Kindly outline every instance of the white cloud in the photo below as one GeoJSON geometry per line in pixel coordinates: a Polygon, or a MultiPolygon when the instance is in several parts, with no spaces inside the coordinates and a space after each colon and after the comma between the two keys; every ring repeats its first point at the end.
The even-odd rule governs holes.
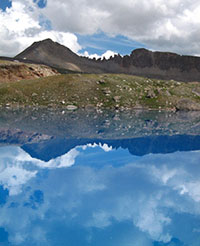
{"type": "Polygon", "coordinates": [[[106,152],[108,152],[112,150],[112,146],[109,147],[108,145],[104,143],[104,144],[99,143],[98,145],[97,143],[91,144],[89,142],[89,144],[82,146],[81,146],[84,151],[87,147],[92,148],[99,147],[105,151],[106,152]]]}
{"type": "Polygon", "coordinates": [[[104,144],[99,143],[101,144],[99,144],[100,148],[101,148],[106,152],[108,152],[112,150],[112,146],[109,147],[108,145],[104,143],[104,144]]]}
{"type": "Polygon", "coordinates": [[[152,49],[159,50],[164,50],[175,51],[180,53],[197,54],[200,48],[200,37],[199,33],[200,17],[200,4],[198,0],[178,0],[174,1],[156,0],[140,0],[142,1],[130,0],[125,1],[113,0],[108,1],[106,0],[99,1],[85,0],[80,1],[76,0],[67,1],[61,0],[48,0],[47,8],[43,10],[44,14],[52,21],[52,25],[55,30],[75,32],[85,34],[92,34],[100,30],[107,33],[109,35],[124,35],[132,39],[143,43],[152,49]]]}
{"type": "Polygon", "coordinates": [[[75,164],[75,159],[79,154],[79,152],[75,149],[71,149],[70,151],[63,155],[54,159],[50,160],[47,162],[39,161],[39,159],[36,163],[36,165],[42,168],[58,168],[69,167],[75,164]]]}
{"type": "MultiPolygon", "coordinates": [[[[101,240],[100,233],[103,232],[105,236],[110,234],[110,225],[116,232],[115,238],[119,245],[140,245],[132,243],[127,244],[120,241],[124,237],[124,233],[130,233],[135,238],[139,237],[146,243],[141,245],[149,246],[153,244],[152,240],[167,242],[173,237],[178,238],[182,235],[183,244],[196,245],[196,234],[191,234],[195,223],[188,223],[188,216],[196,216],[197,220],[200,215],[199,190],[199,162],[200,152],[189,152],[180,152],[169,154],[151,154],[135,159],[133,163],[116,166],[107,165],[100,168],[95,167],[96,155],[93,156],[94,165],[88,166],[85,162],[70,169],[66,168],[50,170],[43,176],[43,170],[31,180],[27,180],[23,185],[23,192],[8,197],[7,202],[0,210],[0,224],[9,234],[9,239],[13,244],[26,245],[28,240],[32,240],[33,244],[52,245],[56,242],[45,241],[47,235],[55,235],[55,224],[58,229],[61,224],[63,231],[67,232],[70,226],[70,233],[78,223],[79,229],[84,231],[84,241],[87,233],[92,232],[91,237],[96,236],[101,240]],[[44,202],[38,205],[38,210],[23,205],[31,202],[30,197],[36,190],[40,190],[44,196],[44,202]],[[181,184],[185,186],[185,192],[181,193],[179,188],[181,184]],[[178,223],[176,215],[182,216],[182,223],[178,223]],[[15,207],[9,207],[12,202],[19,205],[15,207]],[[93,230],[92,227],[100,228],[104,230],[93,230]],[[183,235],[183,228],[189,232],[183,235]],[[121,235],[120,224],[124,228],[121,235]],[[128,224],[128,230],[124,229],[128,224]],[[41,223],[42,227],[38,227],[41,223]]],[[[17,175],[24,180],[23,173],[28,170],[33,172],[35,166],[40,168],[44,162],[32,158],[18,147],[0,147],[1,164],[0,177],[7,177],[3,171],[12,167],[18,174],[20,166],[21,175],[17,175]]],[[[65,156],[53,161],[57,167],[61,167],[65,156]]],[[[96,143],[86,147],[97,147],[96,143]]],[[[106,162],[103,155],[102,161],[106,162]]],[[[70,152],[73,156],[76,152],[70,152]]],[[[12,172],[12,176],[16,175],[12,172]]]]}
{"type": "Polygon", "coordinates": [[[29,46],[35,41],[43,40],[44,39],[49,38],[62,44],[68,47],[75,52],[78,52],[81,48],[78,42],[76,35],[71,33],[67,31],[45,30],[40,24],[40,19],[42,15],[41,11],[33,4],[33,1],[22,1],[14,0],[12,3],[12,8],[7,8],[6,12],[0,11],[0,34],[1,38],[0,43],[0,56],[12,56],[16,55],[23,50],[29,46]]]}
{"type": "Polygon", "coordinates": [[[177,168],[171,169],[170,167],[170,169],[165,165],[161,166],[163,167],[157,168],[154,166],[152,166],[151,170],[152,174],[156,177],[162,182],[164,183],[162,184],[167,184],[168,181],[180,172],[180,170],[175,169],[177,168]]]}
{"type": "Polygon", "coordinates": [[[110,214],[108,214],[104,211],[96,211],[92,214],[92,218],[91,222],[87,223],[87,226],[90,227],[90,226],[100,228],[104,228],[110,225],[111,225],[110,214]]]}
{"type": "MultiPolygon", "coordinates": [[[[86,0],[48,0],[45,8],[41,9],[31,0],[12,0],[12,8],[6,10],[6,12],[0,11],[0,34],[1,38],[0,43],[0,54],[12,56],[23,50],[33,42],[49,37],[58,42],[67,46],[75,52],[82,50],[75,33],[84,34],[93,34],[103,30],[108,36],[123,35],[135,41],[142,43],[152,50],[166,50],[176,52],[182,54],[199,54],[200,46],[200,32],[199,28],[200,22],[200,4],[198,0],[176,0],[172,1],[158,0],[143,0],[139,1],[133,0],[122,1],[116,0],[104,0],[100,1],[86,0]],[[48,30],[41,22],[41,18],[52,24],[52,30],[48,30]]],[[[106,57],[113,55],[113,51],[108,51],[103,55],[106,57]]],[[[85,54],[91,57],[100,58],[97,54],[85,54]]]]}
{"type": "Polygon", "coordinates": [[[59,168],[69,167],[73,165],[77,156],[78,156],[79,152],[75,149],[70,150],[70,151],[63,155],[54,159],[52,159],[47,162],[42,161],[38,159],[32,157],[19,147],[2,147],[0,150],[0,162],[2,163],[0,171],[0,183],[3,187],[8,189],[10,195],[16,195],[20,193],[23,185],[24,185],[38,173],[38,169],[36,167],[48,169],[59,168]],[[33,170],[25,169],[30,165],[34,165],[33,170]]]}
{"type": "Polygon", "coordinates": [[[139,208],[139,212],[137,216],[134,217],[134,222],[142,231],[147,232],[149,233],[152,238],[159,241],[168,242],[170,241],[171,237],[168,233],[164,234],[163,230],[166,225],[170,224],[171,220],[171,219],[158,211],[158,205],[159,201],[157,199],[154,199],[150,200],[139,208]]]}
{"type": "Polygon", "coordinates": [[[16,195],[20,193],[22,185],[26,184],[31,178],[35,177],[35,176],[37,172],[35,171],[28,171],[22,168],[23,167],[13,166],[15,167],[10,166],[12,167],[7,167],[5,170],[0,173],[0,182],[4,187],[5,188],[9,190],[9,194],[12,195],[16,195]]]}
{"type": "Polygon", "coordinates": [[[101,55],[95,54],[90,54],[86,51],[82,54],[80,54],[80,55],[91,58],[91,59],[95,58],[96,60],[100,58],[102,61],[105,57],[105,59],[109,59],[111,57],[115,57],[113,56],[118,54],[117,53],[113,51],[109,50],[106,51],[106,52],[101,55]]]}
{"type": "Polygon", "coordinates": [[[186,182],[182,184],[176,185],[178,186],[173,189],[177,189],[180,193],[182,195],[186,195],[188,194],[194,201],[199,202],[200,202],[200,181],[195,181],[197,182],[186,182]]]}

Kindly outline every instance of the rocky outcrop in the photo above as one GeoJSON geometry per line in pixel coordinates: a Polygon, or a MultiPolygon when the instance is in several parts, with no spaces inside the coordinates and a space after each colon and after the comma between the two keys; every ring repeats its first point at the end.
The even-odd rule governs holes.
{"type": "Polygon", "coordinates": [[[28,64],[26,64],[19,62],[1,61],[0,68],[0,82],[12,82],[24,79],[33,79],[37,78],[50,76],[57,75],[58,73],[56,70],[51,68],[44,65],[28,64]]]}
{"type": "Polygon", "coordinates": [[[171,79],[183,81],[200,81],[200,57],[186,56],[182,56],[174,53],[166,52],[153,52],[146,49],[139,49],[133,50],[131,54],[123,57],[116,55],[108,60],[97,60],[79,56],[66,47],[49,39],[47,39],[42,41],[33,43],[31,46],[15,57],[15,59],[26,61],[31,61],[37,63],[41,63],[58,68],[77,72],[94,73],[124,73],[163,79],[171,79]]]}
{"type": "Polygon", "coordinates": [[[182,56],[174,53],[166,52],[153,52],[143,48],[139,49],[133,50],[131,54],[126,56],[122,57],[118,55],[108,60],[103,62],[110,71],[111,72],[115,73],[117,72],[149,77],[152,78],[157,78],[166,80],[170,79],[183,81],[187,82],[192,81],[200,81],[200,57],[188,56],[182,56]],[[115,67],[117,63],[118,67],[115,67]]]}
{"type": "Polygon", "coordinates": [[[185,81],[200,81],[200,58],[198,57],[186,56],[182,56],[174,53],[164,52],[154,52],[144,49],[137,49],[132,52],[130,56],[126,57],[126,63],[123,63],[123,66],[127,68],[128,73],[139,75],[152,77],[166,79],[171,79],[185,81]]]}
{"type": "Polygon", "coordinates": [[[200,109],[200,103],[192,101],[193,100],[187,99],[182,99],[178,101],[176,106],[177,110],[181,110],[190,111],[190,110],[195,111],[199,111],[200,109]]]}

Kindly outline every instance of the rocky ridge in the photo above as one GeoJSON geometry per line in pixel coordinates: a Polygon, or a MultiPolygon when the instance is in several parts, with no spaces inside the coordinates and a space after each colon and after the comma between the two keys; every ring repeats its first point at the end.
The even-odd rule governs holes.
{"type": "Polygon", "coordinates": [[[183,81],[200,81],[200,57],[188,56],[184,56],[169,52],[153,52],[146,49],[134,49],[130,55],[121,56],[118,54],[108,60],[105,59],[101,60],[97,60],[79,56],[71,51],[70,49],[56,42],[53,42],[50,38],[42,41],[36,42],[15,57],[16,59],[38,63],[42,63],[54,67],[71,71],[87,73],[122,73],[164,79],[171,79],[183,81]]]}

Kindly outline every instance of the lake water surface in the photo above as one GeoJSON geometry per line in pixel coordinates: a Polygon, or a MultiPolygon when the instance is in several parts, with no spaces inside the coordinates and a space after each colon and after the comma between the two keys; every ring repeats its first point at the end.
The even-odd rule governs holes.
{"type": "Polygon", "coordinates": [[[13,110],[8,109],[0,111],[0,246],[38,246],[169,246],[200,246],[200,114],[196,113],[128,112],[71,112],[47,110],[13,110]]]}

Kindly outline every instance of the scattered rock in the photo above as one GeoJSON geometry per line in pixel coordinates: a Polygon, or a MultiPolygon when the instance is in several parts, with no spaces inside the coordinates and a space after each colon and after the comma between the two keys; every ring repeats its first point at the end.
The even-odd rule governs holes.
{"type": "Polygon", "coordinates": [[[199,97],[200,97],[200,91],[199,91],[195,89],[193,89],[192,92],[194,94],[199,97]]]}
{"type": "Polygon", "coordinates": [[[145,108],[140,104],[138,103],[137,102],[133,108],[136,109],[140,109],[138,110],[145,108]]]}
{"type": "Polygon", "coordinates": [[[120,119],[118,115],[115,115],[113,119],[113,120],[117,121],[121,120],[120,119]]]}
{"type": "Polygon", "coordinates": [[[122,96],[115,96],[113,97],[114,101],[118,103],[120,101],[121,97],[122,96]]]}
{"type": "Polygon", "coordinates": [[[87,104],[85,107],[86,110],[91,111],[89,110],[94,110],[94,105],[90,104],[87,104]]]}
{"type": "Polygon", "coordinates": [[[97,103],[96,107],[102,107],[104,105],[102,104],[104,103],[100,102],[98,103],[97,103]]]}
{"type": "Polygon", "coordinates": [[[200,110],[200,103],[198,103],[189,99],[182,99],[180,100],[179,100],[176,106],[176,109],[179,110],[189,110],[187,111],[191,110],[196,111],[200,110]]]}
{"type": "Polygon", "coordinates": [[[111,93],[110,88],[103,88],[102,91],[106,96],[110,96],[111,93]]]}
{"type": "Polygon", "coordinates": [[[32,97],[34,97],[38,95],[37,93],[32,93],[32,97]]]}
{"type": "Polygon", "coordinates": [[[67,105],[66,109],[69,110],[76,110],[78,107],[74,105],[67,105]]]}
{"type": "Polygon", "coordinates": [[[167,96],[171,96],[171,94],[167,89],[166,92],[165,92],[167,96]]]}
{"type": "Polygon", "coordinates": [[[107,83],[103,80],[99,80],[98,83],[99,84],[103,85],[107,83]]]}
{"type": "Polygon", "coordinates": [[[147,90],[146,94],[146,98],[155,98],[156,96],[155,92],[151,89],[147,90]]]}

